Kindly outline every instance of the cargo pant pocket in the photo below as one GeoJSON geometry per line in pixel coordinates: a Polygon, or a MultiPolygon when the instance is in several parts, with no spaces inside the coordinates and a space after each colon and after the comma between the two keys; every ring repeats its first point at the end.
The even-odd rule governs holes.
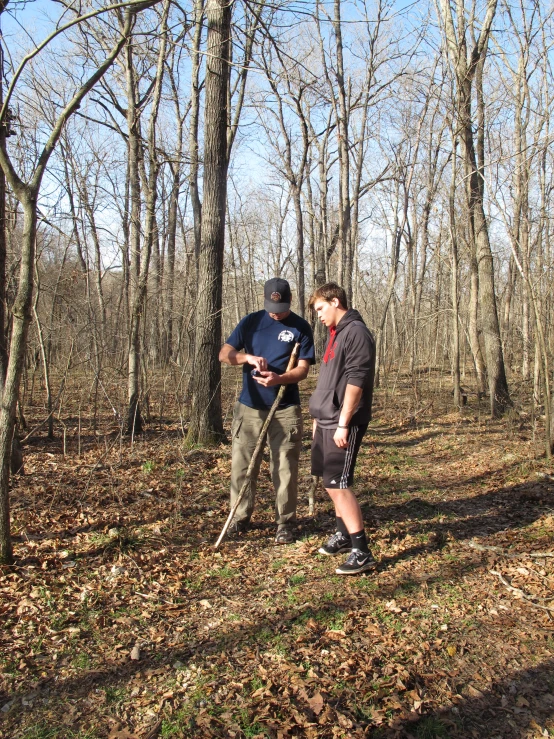
{"type": "Polygon", "coordinates": [[[302,428],[298,425],[294,425],[289,429],[288,434],[288,442],[296,443],[300,441],[302,436],[302,428]]]}
{"type": "Polygon", "coordinates": [[[243,422],[243,417],[240,409],[235,409],[233,413],[233,418],[231,426],[231,437],[234,439],[238,439],[240,434],[240,430],[243,422]]]}

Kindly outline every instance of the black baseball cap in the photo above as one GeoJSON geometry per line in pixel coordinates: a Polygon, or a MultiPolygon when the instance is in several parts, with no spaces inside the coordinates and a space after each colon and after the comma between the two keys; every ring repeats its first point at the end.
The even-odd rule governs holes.
{"type": "Polygon", "coordinates": [[[280,278],[272,278],[265,283],[264,288],[264,307],[267,312],[272,313],[281,313],[289,310],[291,303],[291,292],[289,282],[280,278]]]}

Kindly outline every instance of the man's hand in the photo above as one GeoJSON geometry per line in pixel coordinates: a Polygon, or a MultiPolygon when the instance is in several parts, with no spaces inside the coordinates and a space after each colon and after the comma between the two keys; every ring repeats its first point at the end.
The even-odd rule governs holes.
{"type": "Polygon", "coordinates": [[[280,375],[271,371],[262,371],[260,376],[255,376],[254,378],[257,383],[265,387],[270,387],[282,384],[280,375]]]}
{"type": "Polygon", "coordinates": [[[337,428],[333,437],[335,444],[340,448],[344,448],[348,446],[349,428],[337,428]]]}
{"type": "Polygon", "coordinates": [[[246,362],[254,367],[261,372],[267,369],[267,362],[266,358],[258,356],[246,354],[246,362]]]}
{"type": "Polygon", "coordinates": [[[312,424],[312,439],[316,438],[315,437],[317,426],[317,419],[314,418],[312,424]]]}
{"type": "Polygon", "coordinates": [[[224,343],[219,353],[219,361],[223,362],[231,366],[236,366],[248,364],[254,367],[259,371],[267,370],[267,360],[263,357],[248,354],[238,350],[229,344],[224,343]]]}

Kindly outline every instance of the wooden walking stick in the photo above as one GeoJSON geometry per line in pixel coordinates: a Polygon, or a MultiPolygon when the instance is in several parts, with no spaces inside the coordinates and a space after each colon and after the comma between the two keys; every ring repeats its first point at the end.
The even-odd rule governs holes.
{"type": "MultiPolygon", "coordinates": [[[[263,425],[258,438],[251,460],[247,469],[245,480],[238,495],[217,541],[214,546],[214,549],[218,549],[227,532],[233,518],[251,480],[252,474],[265,441],[268,427],[275,414],[284,393],[286,385],[281,385],[274,402],[263,425]]],[[[296,343],[291,354],[286,370],[287,372],[293,369],[299,352],[300,344],[296,343]]]]}
{"type": "Polygon", "coordinates": [[[309,489],[308,496],[309,507],[308,514],[310,516],[314,516],[315,512],[315,495],[320,479],[318,476],[312,476],[312,483],[309,489]]]}

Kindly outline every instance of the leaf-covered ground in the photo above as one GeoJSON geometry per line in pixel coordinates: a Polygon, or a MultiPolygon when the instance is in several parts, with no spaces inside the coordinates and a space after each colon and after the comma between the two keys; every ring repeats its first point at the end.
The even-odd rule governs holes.
{"type": "Polygon", "coordinates": [[[26,448],[25,474],[14,480],[12,496],[16,566],[0,568],[0,738],[5,739],[203,737],[474,737],[493,738],[554,736],[554,556],[553,551],[554,483],[529,418],[517,414],[493,423],[472,398],[462,414],[441,412],[435,397],[418,416],[409,415],[408,401],[397,387],[392,395],[378,394],[376,417],[360,454],[356,486],[379,563],[376,573],[349,578],[334,575],[337,560],[317,555],[317,548],[333,529],[332,507],[319,490],[315,518],[308,518],[309,438],[306,430],[301,472],[301,496],[295,544],[274,545],[273,498],[266,460],[263,464],[254,530],[212,550],[227,514],[230,447],[184,451],[180,424],[153,419],[146,434],[138,439],[121,441],[115,428],[80,438],[68,421],[65,457],[61,440],[34,439],[26,448]]]}

